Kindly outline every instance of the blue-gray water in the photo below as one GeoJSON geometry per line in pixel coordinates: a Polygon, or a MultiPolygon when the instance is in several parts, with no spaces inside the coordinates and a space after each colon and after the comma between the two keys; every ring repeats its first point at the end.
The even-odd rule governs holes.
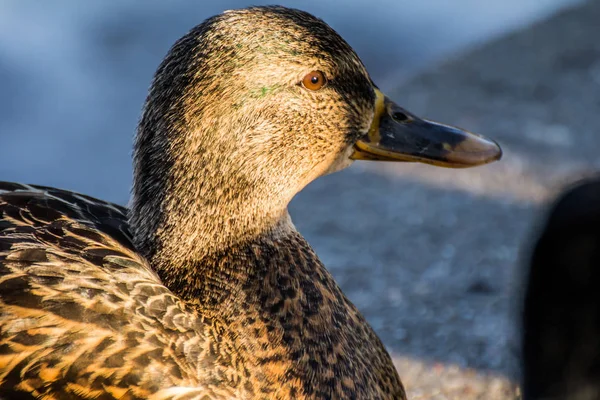
{"type": "MultiPolygon", "coordinates": [[[[211,15],[226,9],[266,2],[226,1],[187,2],[183,1],[125,1],[117,2],[68,0],[57,2],[5,1],[0,6],[0,179],[52,185],[68,188],[122,203],[127,201],[130,182],[130,155],[131,141],[143,99],[155,68],[171,44],[191,27],[211,15]]],[[[382,0],[354,1],[280,1],[285,5],[303,8],[323,18],[346,38],[364,60],[378,84],[385,89],[391,89],[410,73],[429,63],[460,50],[541,18],[579,0],[512,0],[500,2],[486,2],[478,0],[432,0],[412,1],[382,0]]]]}

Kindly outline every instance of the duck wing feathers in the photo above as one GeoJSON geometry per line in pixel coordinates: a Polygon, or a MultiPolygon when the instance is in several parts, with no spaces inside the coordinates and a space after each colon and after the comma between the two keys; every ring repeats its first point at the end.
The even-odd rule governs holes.
{"type": "MultiPolygon", "coordinates": [[[[200,342],[209,337],[215,342],[214,324],[209,323],[165,287],[143,258],[135,252],[128,229],[126,208],[67,191],[39,186],[0,182],[0,398],[24,398],[26,392],[33,398],[131,399],[138,398],[193,398],[207,393],[197,382],[197,361],[203,348],[200,342]]],[[[210,364],[211,354],[204,354],[203,361],[210,364]]]]}

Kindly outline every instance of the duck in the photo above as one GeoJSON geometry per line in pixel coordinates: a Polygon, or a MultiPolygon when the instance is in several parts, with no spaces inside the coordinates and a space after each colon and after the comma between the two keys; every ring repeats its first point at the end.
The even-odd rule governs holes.
{"type": "Polygon", "coordinates": [[[544,213],[539,226],[535,228],[532,243],[526,246],[527,251],[524,292],[521,309],[522,347],[521,351],[523,400],[553,399],[558,400],[595,400],[600,398],[600,295],[598,289],[600,285],[600,271],[597,267],[600,254],[600,177],[592,177],[570,185],[560,193],[544,213]]]}
{"type": "Polygon", "coordinates": [[[461,168],[486,164],[499,159],[502,151],[495,141],[462,129],[422,119],[398,106],[381,92],[352,48],[324,21],[304,11],[277,6],[265,6],[226,11],[195,26],[173,45],[155,72],[134,139],[132,196],[128,208],[70,191],[37,185],[0,182],[0,399],[406,399],[406,392],[389,354],[371,326],[342,291],[308,243],[296,229],[286,209],[291,199],[311,181],[349,166],[356,160],[414,162],[461,168]]]}

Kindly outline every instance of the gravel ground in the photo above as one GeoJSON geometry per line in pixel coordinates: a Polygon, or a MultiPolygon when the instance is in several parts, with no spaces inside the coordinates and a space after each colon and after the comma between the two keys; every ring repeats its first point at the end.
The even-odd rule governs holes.
{"type": "Polygon", "coordinates": [[[388,95],[412,112],[488,135],[500,142],[506,154],[501,162],[472,170],[445,170],[422,165],[360,164],[350,170],[316,181],[295,200],[292,211],[298,228],[308,237],[351,299],[362,310],[393,354],[412,399],[517,399],[518,345],[515,324],[521,274],[520,262],[526,255],[526,248],[541,209],[565,184],[599,169],[600,85],[600,2],[594,1],[561,13],[544,22],[495,41],[427,71],[388,95]]]}

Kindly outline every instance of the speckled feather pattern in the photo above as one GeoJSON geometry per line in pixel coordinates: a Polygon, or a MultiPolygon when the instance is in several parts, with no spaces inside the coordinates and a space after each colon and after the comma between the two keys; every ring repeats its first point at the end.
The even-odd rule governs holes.
{"type": "Polygon", "coordinates": [[[0,182],[0,398],[89,399],[405,399],[405,392],[390,357],[371,327],[341,291],[311,248],[294,227],[286,210],[290,199],[312,180],[348,165],[353,143],[368,131],[374,116],[375,98],[374,85],[359,58],[342,38],[324,22],[304,12],[280,7],[257,7],[223,13],[200,24],[174,44],[156,72],[141,117],[134,147],[134,176],[131,210],[59,189],[0,182]],[[304,75],[318,69],[329,79],[322,89],[310,92],[299,83],[304,75]]]}
{"type": "Polygon", "coordinates": [[[375,334],[352,304],[348,301],[302,237],[297,234],[269,243],[251,243],[213,260],[215,265],[198,266],[199,276],[189,276],[188,285],[195,288],[196,302],[185,302],[165,287],[143,259],[133,251],[124,208],[62,190],[0,182],[0,396],[24,399],[27,392],[45,399],[80,398],[124,399],[163,398],[192,399],[263,398],[268,399],[403,398],[404,392],[390,359],[375,334]],[[214,298],[213,293],[227,293],[224,297],[214,298]]]}
{"type": "Polygon", "coordinates": [[[26,398],[26,392],[33,398],[148,398],[152,393],[157,398],[170,398],[169,387],[195,387],[197,372],[190,360],[196,360],[201,347],[197,345],[211,335],[212,326],[163,286],[144,260],[133,252],[123,208],[64,191],[5,183],[1,183],[0,191],[0,396],[7,398],[26,398]]]}

